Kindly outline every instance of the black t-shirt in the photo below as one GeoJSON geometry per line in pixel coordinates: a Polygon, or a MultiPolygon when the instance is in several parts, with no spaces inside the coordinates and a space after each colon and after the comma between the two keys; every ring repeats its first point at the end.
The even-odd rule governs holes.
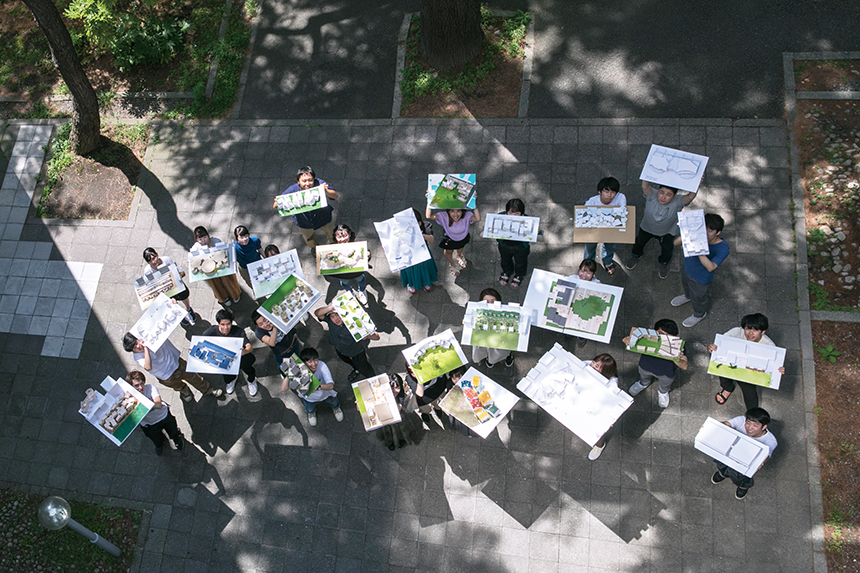
{"type": "MultiPolygon", "coordinates": [[[[293,342],[297,339],[295,329],[291,329],[288,333],[284,334],[271,349],[277,356],[285,356],[294,353],[293,342]]],[[[259,327],[255,327],[255,335],[261,342],[264,336],[268,336],[272,333],[276,333],[276,336],[282,334],[280,330],[273,326],[272,331],[267,331],[259,327]]]]}
{"type": "Polygon", "coordinates": [[[234,324],[228,334],[224,335],[220,332],[217,324],[209,327],[203,332],[203,336],[221,336],[235,338],[243,338],[243,347],[251,343],[250,342],[243,329],[234,324]]]}
{"type": "Polygon", "coordinates": [[[444,393],[448,384],[448,378],[443,376],[435,378],[424,385],[424,396],[417,396],[418,381],[414,377],[407,373],[405,381],[409,386],[416,397],[417,403],[420,406],[427,405],[431,403],[444,393]]]}

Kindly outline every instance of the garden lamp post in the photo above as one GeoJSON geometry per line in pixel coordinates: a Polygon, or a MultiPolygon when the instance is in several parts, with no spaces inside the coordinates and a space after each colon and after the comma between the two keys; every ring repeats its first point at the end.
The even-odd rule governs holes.
{"type": "Polygon", "coordinates": [[[55,496],[50,496],[41,503],[38,510],[38,518],[41,525],[49,530],[59,530],[68,525],[71,529],[85,537],[102,549],[116,557],[120,557],[120,550],[114,545],[72,519],[70,506],[65,499],[55,496]]]}

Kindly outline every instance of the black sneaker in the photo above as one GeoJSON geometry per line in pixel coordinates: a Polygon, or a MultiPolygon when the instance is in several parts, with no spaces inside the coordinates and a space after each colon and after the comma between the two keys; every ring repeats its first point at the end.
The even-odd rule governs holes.
{"type": "Polygon", "coordinates": [[[155,447],[156,454],[157,456],[161,456],[163,452],[163,445],[159,445],[155,447]]]}
{"type": "Polygon", "coordinates": [[[746,495],[748,491],[748,489],[738,487],[735,494],[736,499],[740,500],[744,498],[746,495]]]}
{"type": "Polygon", "coordinates": [[[359,371],[355,370],[353,370],[348,376],[348,382],[353,382],[358,379],[361,375],[359,371]]]}
{"type": "Polygon", "coordinates": [[[488,369],[492,369],[495,365],[495,363],[491,363],[488,359],[486,362],[486,365],[488,369]]]}
{"type": "Polygon", "coordinates": [[[711,478],[711,482],[714,484],[717,484],[726,479],[726,476],[722,475],[720,471],[718,469],[713,475],[711,478]]]}
{"type": "Polygon", "coordinates": [[[659,263],[659,268],[658,275],[660,279],[665,279],[668,277],[669,271],[669,263],[667,262],[665,263],[659,263]]]}
{"type": "Polygon", "coordinates": [[[505,366],[509,368],[513,366],[514,362],[514,358],[511,352],[505,359],[505,366]]]}
{"type": "Polygon", "coordinates": [[[184,446],[184,439],[181,435],[177,440],[174,440],[174,444],[177,450],[183,450],[184,446]]]}
{"type": "Polygon", "coordinates": [[[631,255],[630,255],[625,264],[625,268],[628,270],[633,270],[636,266],[640,258],[639,256],[631,255]]]}

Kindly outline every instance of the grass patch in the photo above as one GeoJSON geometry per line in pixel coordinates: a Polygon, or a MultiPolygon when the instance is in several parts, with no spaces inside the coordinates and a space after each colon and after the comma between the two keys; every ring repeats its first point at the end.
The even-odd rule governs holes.
{"type": "Polygon", "coordinates": [[[47,164],[46,177],[36,215],[38,217],[42,217],[45,215],[43,206],[51,192],[57,184],[63,171],[73,163],[75,159],[74,155],[70,150],[70,141],[71,123],[66,123],[59,127],[56,136],[50,145],[50,158],[47,164]]]}
{"type": "Polygon", "coordinates": [[[811,308],[815,310],[841,312],[851,312],[855,313],[860,312],[860,308],[855,308],[851,306],[842,306],[834,304],[830,301],[828,292],[821,286],[813,282],[809,282],[809,289],[811,308]]]}

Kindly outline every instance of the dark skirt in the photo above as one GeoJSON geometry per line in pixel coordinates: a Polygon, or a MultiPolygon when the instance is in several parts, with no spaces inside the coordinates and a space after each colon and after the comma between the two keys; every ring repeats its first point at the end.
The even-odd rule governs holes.
{"type": "Polygon", "coordinates": [[[453,240],[446,235],[444,235],[438,246],[444,250],[458,250],[464,248],[470,241],[470,234],[467,234],[465,238],[459,241],[453,240]]]}

